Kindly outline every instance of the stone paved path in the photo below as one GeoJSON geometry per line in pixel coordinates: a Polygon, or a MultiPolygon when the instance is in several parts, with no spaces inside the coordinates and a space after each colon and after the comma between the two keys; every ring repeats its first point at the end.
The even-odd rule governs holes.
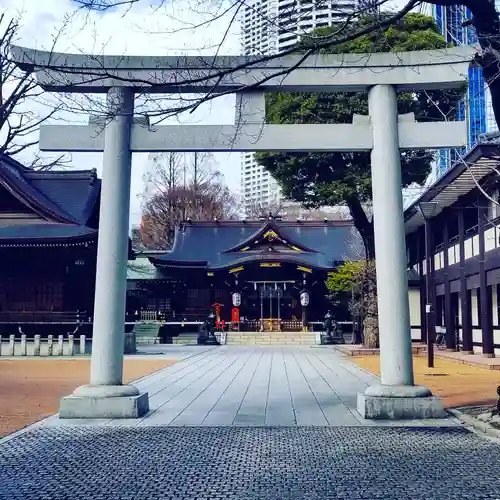
{"type": "MultiPolygon", "coordinates": [[[[231,426],[348,426],[354,425],[391,426],[457,425],[457,419],[396,422],[391,421],[377,422],[362,419],[356,411],[357,392],[363,392],[368,385],[377,382],[377,378],[356,366],[331,348],[289,347],[246,347],[223,346],[210,349],[204,348],[193,348],[193,354],[170,367],[138,381],[135,385],[142,391],[148,391],[150,400],[150,411],[143,419],[127,420],[62,421],[55,417],[44,422],[44,426],[74,425],[150,426],[154,425],[231,426]]],[[[167,354],[176,352],[176,347],[166,347],[167,354]]]]}
{"type": "Polygon", "coordinates": [[[351,427],[141,427],[129,428],[109,427],[39,428],[0,445],[0,500],[53,500],[131,500],[140,499],[163,500],[301,500],[338,499],[431,500],[494,499],[500,496],[500,477],[498,473],[499,445],[483,439],[460,428],[393,428],[351,427]]]}
{"type": "Polygon", "coordinates": [[[225,346],[217,349],[197,349],[192,356],[179,355],[179,363],[136,383],[151,396],[151,411],[144,419],[121,421],[60,421],[56,417],[0,442],[0,499],[49,500],[134,500],[140,498],[164,500],[272,500],[360,499],[413,500],[500,499],[500,477],[498,473],[499,443],[487,440],[469,432],[454,420],[377,423],[360,419],[355,410],[356,393],[377,380],[328,348],[242,348],[225,346]]]}

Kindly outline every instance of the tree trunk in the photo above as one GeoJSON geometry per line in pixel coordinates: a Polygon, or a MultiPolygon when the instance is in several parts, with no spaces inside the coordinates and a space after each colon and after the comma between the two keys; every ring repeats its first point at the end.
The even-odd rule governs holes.
{"type": "Polygon", "coordinates": [[[361,295],[360,300],[362,304],[363,340],[364,346],[368,348],[378,348],[379,342],[377,301],[375,265],[375,247],[373,221],[369,220],[358,198],[353,197],[346,200],[354,225],[360,234],[364,245],[365,255],[365,267],[363,273],[361,287],[361,295]]]}
{"type": "Polygon", "coordinates": [[[369,348],[379,348],[378,310],[377,305],[376,280],[375,271],[375,263],[367,261],[366,266],[364,293],[364,318],[363,322],[364,338],[364,347],[369,348]]]}
{"type": "Polygon", "coordinates": [[[375,249],[374,236],[373,221],[369,220],[364,209],[363,208],[359,199],[355,197],[351,197],[345,200],[349,210],[355,227],[359,232],[363,242],[365,253],[365,258],[370,261],[375,260],[375,249]]]}

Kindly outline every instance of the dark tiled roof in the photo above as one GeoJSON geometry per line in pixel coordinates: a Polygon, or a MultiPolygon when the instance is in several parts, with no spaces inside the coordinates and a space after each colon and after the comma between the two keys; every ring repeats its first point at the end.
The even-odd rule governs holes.
{"type": "Polygon", "coordinates": [[[82,226],[58,223],[52,224],[49,223],[45,224],[32,224],[16,225],[0,226],[0,236],[1,244],[5,244],[11,242],[25,243],[42,239],[44,243],[52,243],[70,238],[76,240],[87,240],[93,236],[97,237],[97,230],[82,226]]]}
{"type": "Polygon", "coordinates": [[[26,244],[31,241],[46,240],[47,243],[68,239],[75,240],[87,239],[97,237],[97,230],[87,226],[98,201],[100,190],[101,182],[97,177],[95,170],[34,171],[25,167],[8,156],[0,156],[0,185],[11,193],[21,202],[47,221],[47,223],[25,224],[6,224],[0,227],[0,239],[2,245],[13,244],[18,240],[20,244],[26,244]]]}
{"type": "Polygon", "coordinates": [[[174,245],[171,251],[161,256],[150,259],[158,265],[181,267],[200,267],[214,269],[223,268],[254,260],[274,260],[287,261],[323,269],[333,269],[336,262],[360,258],[360,254],[354,247],[358,241],[350,223],[305,221],[298,222],[264,221],[219,222],[218,223],[208,222],[185,223],[176,233],[174,245]],[[264,250],[243,252],[233,249],[238,249],[266,230],[266,228],[272,229],[281,237],[294,245],[306,247],[303,252],[287,251],[276,253],[269,253],[264,250]]]}
{"type": "Polygon", "coordinates": [[[42,172],[35,171],[27,173],[26,177],[33,186],[60,207],[68,214],[81,224],[86,224],[91,215],[99,195],[101,181],[97,177],[96,170],[74,171],[69,170],[58,172],[54,171],[42,172]]]}
{"type": "Polygon", "coordinates": [[[34,171],[26,168],[8,156],[0,156],[0,183],[4,184],[13,194],[39,214],[50,220],[81,225],[86,225],[97,201],[100,190],[100,181],[97,177],[95,169],[82,171],[34,171]]]}

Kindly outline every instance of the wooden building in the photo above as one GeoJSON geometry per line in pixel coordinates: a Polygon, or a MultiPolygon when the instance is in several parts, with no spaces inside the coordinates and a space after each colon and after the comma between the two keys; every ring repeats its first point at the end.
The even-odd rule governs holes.
{"type": "Polygon", "coordinates": [[[420,327],[413,330],[413,340],[427,340],[428,330],[433,331],[435,325],[445,327],[447,347],[454,348],[457,340],[464,351],[484,354],[489,357],[500,354],[500,224],[499,187],[500,147],[492,144],[482,144],[477,146],[466,155],[463,162],[458,163],[433,185],[405,211],[409,268],[418,273],[421,293],[410,297],[411,309],[420,313],[420,327]],[[426,298],[426,283],[429,279],[430,297],[426,298]],[[426,303],[431,304],[430,313],[426,315],[426,303]],[[428,237],[426,253],[426,223],[428,237]]]}
{"type": "Polygon", "coordinates": [[[361,258],[360,240],[350,221],[284,221],[270,217],[259,221],[229,221],[185,222],[176,231],[174,244],[171,252],[147,253],[151,267],[139,265],[140,258],[133,263],[133,275],[129,274],[128,310],[157,311],[166,321],[202,321],[216,304],[222,321],[237,323],[243,330],[298,330],[322,319],[329,307],[325,282],[329,273],[344,261],[361,258]]]}
{"type": "Polygon", "coordinates": [[[95,170],[34,171],[26,168],[9,157],[0,156],[0,333],[18,334],[17,325],[26,333],[67,333],[79,323],[90,325],[93,312],[100,189],[101,185],[95,170]]]}

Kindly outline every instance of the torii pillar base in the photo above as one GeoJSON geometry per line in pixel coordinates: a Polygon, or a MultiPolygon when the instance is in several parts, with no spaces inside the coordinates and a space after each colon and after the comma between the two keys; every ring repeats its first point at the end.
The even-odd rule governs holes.
{"type": "Polygon", "coordinates": [[[357,400],[357,410],[362,418],[379,420],[384,419],[396,420],[405,419],[416,419],[443,418],[447,416],[441,398],[433,396],[428,388],[423,386],[385,386],[381,385],[368,387],[365,393],[358,393],[357,400]]]}
{"type": "Polygon", "coordinates": [[[59,412],[59,418],[64,419],[92,419],[113,418],[122,419],[143,417],[149,410],[149,402],[148,393],[141,393],[134,387],[129,385],[115,386],[94,386],[86,385],[76,389],[72,395],[61,398],[59,412]]]}

